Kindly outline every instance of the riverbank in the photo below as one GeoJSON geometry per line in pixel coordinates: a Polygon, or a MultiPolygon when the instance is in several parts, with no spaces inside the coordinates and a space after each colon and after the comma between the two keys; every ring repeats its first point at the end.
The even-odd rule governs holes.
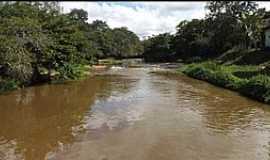
{"type": "Polygon", "coordinates": [[[141,62],[143,61],[140,59],[134,59],[130,58],[122,59],[108,58],[104,58],[106,59],[101,59],[97,61],[97,62],[90,65],[80,64],[68,64],[58,70],[53,70],[49,71],[48,69],[44,68],[40,69],[39,72],[40,72],[39,79],[35,81],[32,81],[26,84],[11,78],[4,78],[0,76],[0,94],[3,93],[25,87],[32,86],[38,84],[43,84],[48,83],[52,84],[69,82],[71,81],[75,81],[82,80],[91,75],[93,70],[105,69],[114,66],[119,66],[138,67],[142,67],[141,62]]]}
{"type": "Polygon", "coordinates": [[[262,102],[266,103],[270,103],[270,71],[267,67],[263,67],[258,65],[224,65],[213,62],[204,62],[200,63],[195,63],[186,65],[177,71],[183,73],[191,77],[211,83],[218,86],[236,91],[244,95],[262,102]]]}
{"type": "Polygon", "coordinates": [[[64,68],[57,71],[55,70],[51,70],[50,73],[47,69],[43,69],[40,73],[40,77],[39,81],[33,81],[27,84],[21,83],[21,82],[11,78],[4,78],[0,76],[0,93],[3,93],[21,88],[22,88],[35,85],[35,84],[46,83],[50,83],[54,84],[57,83],[61,83],[71,81],[81,80],[85,78],[90,75],[91,75],[92,66],[88,65],[76,64],[78,65],[67,66],[64,68]]]}

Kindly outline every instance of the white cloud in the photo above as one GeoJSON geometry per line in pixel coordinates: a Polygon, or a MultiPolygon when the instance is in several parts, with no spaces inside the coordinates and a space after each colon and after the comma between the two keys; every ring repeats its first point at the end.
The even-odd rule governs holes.
{"type": "MultiPolygon", "coordinates": [[[[89,23],[97,19],[106,21],[109,26],[113,28],[118,27],[126,26],[127,27],[141,37],[145,36],[149,36],[153,34],[157,34],[167,32],[175,32],[175,28],[177,24],[181,21],[185,19],[189,20],[195,18],[203,18],[206,12],[204,7],[205,7],[206,2],[59,2],[63,6],[64,12],[68,12],[74,8],[79,8],[83,9],[87,11],[89,15],[89,23]]],[[[258,2],[260,7],[265,7],[268,11],[270,8],[270,2],[258,2]]]]}
{"type": "Polygon", "coordinates": [[[98,19],[106,21],[111,28],[126,26],[132,31],[139,35],[140,37],[167,32],[175,32],[175,27],[180,21],[185,19],[200,18],[204,17],[204,2],[61,2],[60,4],[63,6],[64,12],[68,12],[74,8],[79,8],[83,9],[87,11],[89,15],[89,22],[98,19]]]}
{"type": "Polygon", "coordinates": [[[264,8],[266,8],[266,10],[270,10],[270,2],[257,2],[259,6],[259,7],[264,8]]]}

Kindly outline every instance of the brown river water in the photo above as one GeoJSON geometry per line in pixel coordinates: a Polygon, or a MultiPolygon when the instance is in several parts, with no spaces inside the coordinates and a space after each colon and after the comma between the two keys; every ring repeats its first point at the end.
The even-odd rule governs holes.
{"type": "Polygon", "coordinates": [[[266,160],[270,159],[270,106],[248,99],[230,91],[216,87],[204,82],[189,78],[183,75],[178,76],[172,75],[168,76],[151,74],[152,67],[134,68],[110,69],[96,72],[97,75],[82,81],[62,84],[34,86],[5,94],[0,96],[0,160],[126,160],[266,160]]]}

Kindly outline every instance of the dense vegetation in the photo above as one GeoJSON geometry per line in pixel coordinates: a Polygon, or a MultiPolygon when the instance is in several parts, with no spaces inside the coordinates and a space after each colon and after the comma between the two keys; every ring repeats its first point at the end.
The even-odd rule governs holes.
{"type": "Polygon", "coordinates": [[[128,57],[135,57],[141,55],[143,48],[139,39],[135,34],[124,27],[111,29],[104,21],[96,20],[91,23],[87,22],[88,13],[81,9],[74,9],[69,13],[63,14],[59,6],[58,2],[0,2],[0,91],[12,89],[22,86],[28,85],[45,81],[68,79],[75,79],[80,77],[85,69],[84,65],[90,65],[96,62],[97,58],[113,57],[117,58],[128,57]]]}
{"type": "Polygon", "coordinates": [[[150,38],[143,41],[144,51],[143,56],[146,61],[151,62],[156,61],[160,62],[173,61],[175,57],[175,56],[172,50],[171,45],[173,36],[167,33],[164,33],[150,38]]]}
{"type": "Polygon", "coordinates": [[[121,65],[121,61],[111,59],[114,58],[118,59],[130,57],[138,57],[142,55],[147,62],[164,62],[182,60],[187,63],[194,62],[181,69],[185,74],[227,88],[239,91],[239,92],[265,102],[270,102],[270,56],[264,50],[263,18],[269,13],[263,8],[258,8],[257,2],[247,1],[210,1],[206,6],[208,13],[204,19],[183,20],[177,25],[175,34],[163,33],[149,38],[141,42],[136,34],[130,31],[125,27],[111,28],[103,21],[98,20],[88,23],[88,13],[81,9],[74,9],[67,13],[63,13],[57,2],[0,2],[0,92],[37,83],[80,78],[89,70],[89,66],[96,63],[98,59],[109,58],[101,63],[117,63],[121,65]]]}
{"type": "Polygon", "coordinates": [[[209,82],[216,85],[233,90],[263,102],[270,103],[270,55],[264,45],[264,34],[263,30],[265,26],[264,21],[265,16],[269,17],[269,13],[263,8],[258,8],[257,2],[247,1],[212,1],[207,3],[206,8],[209,12],[204,19],[194,19],[190,21],[185,20],[179,23],[176,27],[177,31],[175,35],[162,34],[149,38],[143,42],[145,49],[144,56],[147,61],[152,62],[156,62],[169,61],[181,59],[188,64],[181,68],[180,71],[191,77],[209,82]]]}
{"type": "Polygon", "coordinates": [[[173,35],[165,34],[156,35],[144,41],[145,50],[144,55],[147,61],[155,61],[155,62],[174,59],[175,60],[182,59],[188,62],[191,61],[198,61],[217,57],[234,48],[238,48],[244,50],[251,48],[260,48],[264,46],[262,42],[263,38],[262,30],[263,28],[263,16],[267,13],[264,8],[258,8],[257,3],[250,1],[212,1],[207,3],[206,8],[209,12],[204,19],[193,19],[189,21],[185,20],[179,23],[176,28],[177,32],[173,35]]]}

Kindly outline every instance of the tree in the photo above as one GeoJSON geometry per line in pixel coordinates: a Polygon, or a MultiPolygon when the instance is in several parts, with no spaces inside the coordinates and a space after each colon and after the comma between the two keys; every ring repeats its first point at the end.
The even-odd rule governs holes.
{"type": "Polygon", "coordinates": [[[142,46],[140,41],[137,35],[134,33],[130,31],[125,27],[120,27],[122,28],[116,28],[112,30],[113,36],[113,46],[114,52],[111,54],[114,55],[117,57],[134,57],[139,56],[142,52],[142,46]]]}
{"type": "MultiPolygon", "coordinates": [[[[142,50],[142,46],[139,39],[136,34],[130,31],[126,28],[121,28],[111,29],[105,21],[96,20],[90,24],[87,21],[88,13],[81,9],[74,9],[69,13],[64,14],[60,10],[58,2],[0,2],[0,84],[5,80],[15,81],[22,85],[26,85],[38,82],[51,80],[51,74],[53,70],[59,73],[54,79],[73,79],[79,76],[80,70],[79,66],[92,64],[98,58],[111,56],[119,58],[141,55],[142,50]]],[[[0,85],[0,90],[3,88],[0,85]]]]}
{"type": "Polygon", "coordinates": [[[172,53],[171,47],[172,35],[171,35],[168,33],[163,33],[165,34],[160,34],[152,37],[148,39],[143,42],[145,47],[143,56],[146,61],[149,62],[160,62],[171,61],[174,59],[174,55],[172,53]]]}
{"type": "Polygon", "coordinates": [[[82,9],[72,9],[70,13],[69,12],[69,17],[70,15],[73,19],[78,20],[84,22],[86,22],[88,19],[88,15],[87,11],[86,11],[82,9]]]}
{"type": "Polygon", "coordinates": [[[105,31],[109,29],[109,28],[108,24],[104,21],[98,20],[94,20],[90,25],[91,29],[97,31],[105,31]]]}
{"type": "Polygon", "coordinates": [[[245,35],[244,40],[243,38],[244,45],[246,48],[250,46],[250,40],[254,38],[254,35],[252,31],[254,30],[254,26],[256,27],[255,22],[253,16],[257,13],[258,9],[258,4],[254,2],[250,1],[212,1],[207,3],[206,7],[210,12],[207,16],[213,19],[215,19],[222,16],[222,17],[226,17],[234,19],[237,21],[238,25],[240,25],[242,29],[242,31],[245,35]]]}
{"type": "Polygon", "coordinates": [[[185,59],[189,57],[196,56],[206,56],[211,54],[210,51],[208,43],[209,43],[209,37],[207,27],[207,23],[205,20],[193,19],[190,21],[185,21],[187,20],[182,21],[177,25],[176,29],[177,31],[174,38],[173,39],[172,43],[172,47],[175,51],[177,55],[177,58],[181,58],[185,59]]]}

